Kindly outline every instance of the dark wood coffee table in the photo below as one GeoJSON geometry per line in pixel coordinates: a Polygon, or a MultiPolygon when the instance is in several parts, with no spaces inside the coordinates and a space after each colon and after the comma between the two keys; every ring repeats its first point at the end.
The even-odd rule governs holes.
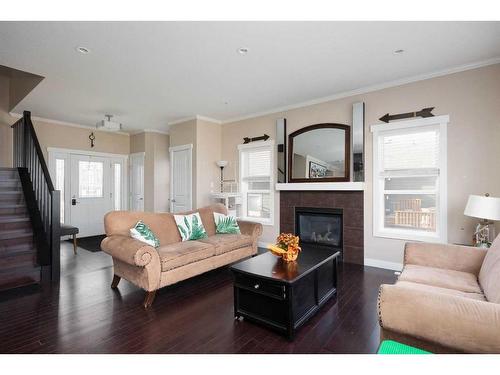
{"type": "Polygon", "coordinates": [[[295,331],[319,310],[330,298],[336,294],[337,282],[337,258],[341,252],[322,249],[312,249],[304,248],[296,262],[288,263],[268,252],[238,263],[231,267],[234,277],[234,310],[235,318],[241,317],[264,325],[287,335],[291,341],[294,337],[295,331]]]}

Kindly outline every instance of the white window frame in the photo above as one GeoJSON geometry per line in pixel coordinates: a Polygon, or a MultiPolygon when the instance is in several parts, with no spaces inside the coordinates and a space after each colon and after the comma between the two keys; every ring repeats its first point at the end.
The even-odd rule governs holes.
{"type": "MultiPolygon", "coordinates": [[[[385,124],[378,124],[370,126],[373,134],[373,233],[375,237],[432,242],[447,243],[447,126],[449,122],[449,115],[439,116],[385,124]],[[431,233],[424,231],[402,229],[400,228],[384,228],[384,177],[381,173],[382,167],[382,150],[381,143],[384,135],[391,134],[403,134],[410,130],[417,128],[421,128],[425,127],[430,128],[439,129],[439,155],[438,166],[439,172],[437,189],[431,193],[437,195],[436,206],[436,211],[438,216],[436,220],[436,233],[431,233]]],[[[417,193],[426,193],[422,189],[417,193]]],[[[405,193],[413,192],[404,190],[405,193]]]]}
{"type": "MultiPolygon", "coordinates": [[[[265,141],[261,141],[238,145],[239,157],[239,182],[241,197],[241,203],[242,201],[240,219],[260,223],[264,225],[274,226],[275,209],[274,205],[275,199],[274,181],[275,179],[274,175],[275,171],[275,144],[274,140],[269,140],[265,141]],[[270,197],[270,215],[269,219],[263,219],[252,217],[246,217],[247,207],[247,195],[246,182],[243,181],[243,172],[241,167],[242,155],[243,152],[254,148],[261,148],[264,147],[269,147],[271,155],[270,166],[270,187],[269,191],[270,197]]],[[[259,192],[267,192],[267,190],[259,192]]]]}

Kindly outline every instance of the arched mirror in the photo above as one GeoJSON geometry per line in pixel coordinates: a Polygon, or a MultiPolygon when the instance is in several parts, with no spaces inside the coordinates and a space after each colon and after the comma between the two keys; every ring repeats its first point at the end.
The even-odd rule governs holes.
{"type": "Polygon", "coordinates": [[[288,153],[289,175],[289,182],[338,182],[349,181],[350,165],[350,128],[348,125],[329,123],[311,125],[298,130],[289,135],[289,149],[288,153]]]}

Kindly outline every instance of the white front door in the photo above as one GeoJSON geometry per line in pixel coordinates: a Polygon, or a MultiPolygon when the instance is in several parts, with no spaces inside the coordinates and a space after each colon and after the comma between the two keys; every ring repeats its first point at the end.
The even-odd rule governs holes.
{"type": "Polygon", "coordinates": [[[133,211],[144,211],[144,153],[141,153],[130,154],[130,209],[133,211]]]}
{"type": "Polygon", "coordinates": [[[179,146],[170,148],[171,175],[170,184],[170,208],[173,213],[192,210],[192,144],[179,146]]]}
{"type": "Polygon", "coordinates": [[[71,188],[70,197],[71,225],[75,226],[79,228],[79,237],[91,236],[103,234],[104,230],[103,218],[106,213],[113,209],[111,193],[110,163],[109,159],[101,157],[85,155],[71,154],[71,188]]]}

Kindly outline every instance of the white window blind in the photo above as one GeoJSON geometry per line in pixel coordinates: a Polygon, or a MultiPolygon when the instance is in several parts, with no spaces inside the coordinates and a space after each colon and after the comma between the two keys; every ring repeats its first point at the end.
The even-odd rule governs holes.
{"type": "Polygon", "coordinates": [[[240,182],[242,197],[242,216],[248,219],[259,221],[266,223],[272,222],[273,199],[272,184],[273,147],[271,142],[263,142],[257,145],[242,145],[239,147],[240,155],[240,182]]]}
{"type": "Polygon", "coordinates": [[[271,169],[271,150],[267,147],[261,147],[253,149],[249,149],[242,152],[244,160],[243,163],[244,168],[243,173],[244,178],[249,179],[256,179],[261,178],[265,179],[270,177],[271,169]]]}
{"type": "Polygon", "coordinates": [[[445,241],[446,237],[446,132],[447,116],[441,116],[434,119],[420,119],[406,122],[402,125],[392,124],[374,126],[374,188],[374,232],[376,236],[406,239],[438,241],[445,241]]]}
{"type": "Polygon", "coordinates": [[[439,129],[432,130],[413,130],[403,134],[399,134],[391,135],[392,134],[383,135],[382,150],[383,157],[382,168],[386,171],[392,171],[416,169],[421,170],[429,168],[437,168],[439,155],[439,129]]]}

